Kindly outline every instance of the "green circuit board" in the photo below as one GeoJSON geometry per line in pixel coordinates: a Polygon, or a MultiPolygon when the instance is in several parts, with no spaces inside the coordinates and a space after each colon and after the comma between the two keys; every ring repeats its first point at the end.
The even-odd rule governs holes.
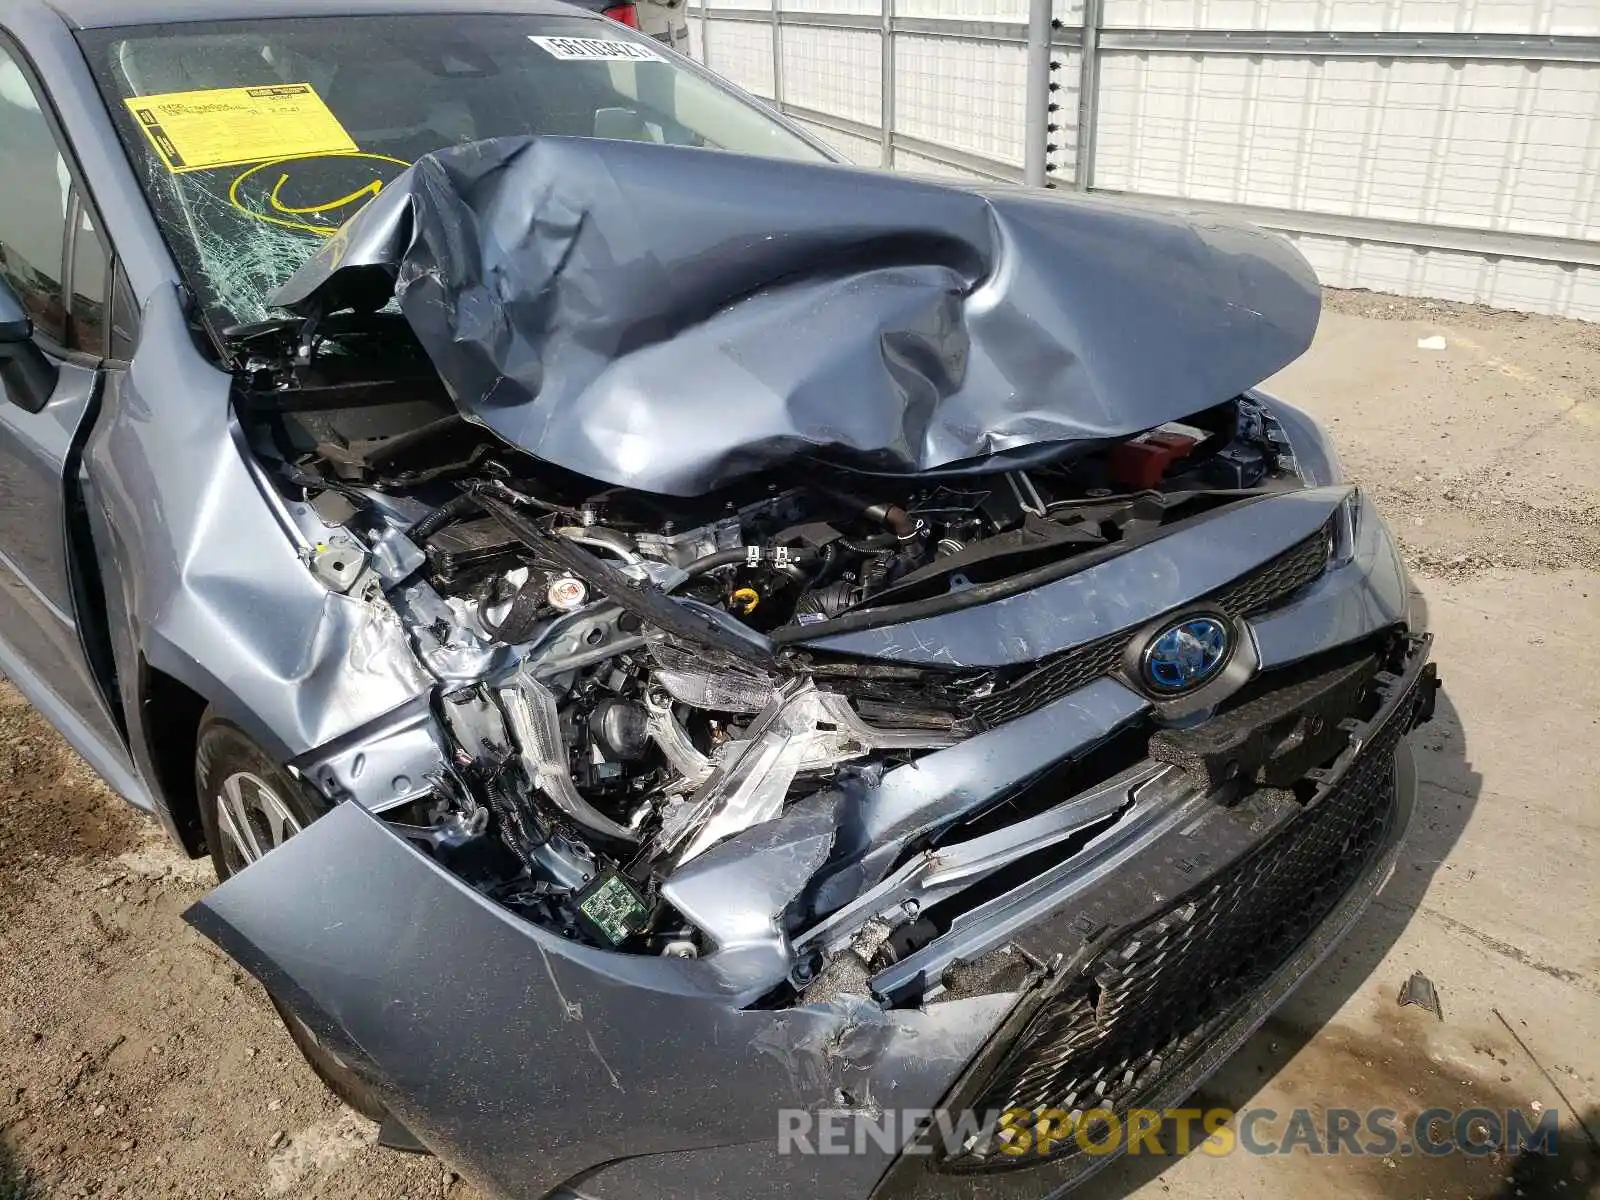
{"type": "Polygon", "coordinates": [[[643,928],[649,916],[649,908],[630,883],[615,871],[607,871],[580,893],[577,902],[579,911],[591,926],[612,945],[619,945],[643,928]]]}

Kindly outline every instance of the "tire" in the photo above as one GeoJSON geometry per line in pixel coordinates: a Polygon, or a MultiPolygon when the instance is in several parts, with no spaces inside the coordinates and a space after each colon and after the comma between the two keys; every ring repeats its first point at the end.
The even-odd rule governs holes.
{"type": "MultiPolygon", "coordinates": [[[[240,728],[206,709],[197,733],[195,776],[205,839],[220,883],[327,812],[330,806],[281,767],[240,728]]],[[[295,1044],[319,1078],[344,1104],[379,1124],[389,1113],[374,1091],[274,995],[267,993],[295,1044]]]]}

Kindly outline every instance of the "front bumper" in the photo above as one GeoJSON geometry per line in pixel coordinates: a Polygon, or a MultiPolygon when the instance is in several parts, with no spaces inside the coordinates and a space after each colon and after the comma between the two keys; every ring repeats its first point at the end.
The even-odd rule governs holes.
{"type": "MultiPolygon", "coordinates": [[[[941,942],[967,962],[1006,944],[1042,966],[1024,978],[888,1008],[853,994],[787,1007],[764,1007],[733,953],[693,960],[623,957],[573,943],[496,908],[356,804],[346,804],[209,895],[189,916],[369,1080],[419,1139],[494,1194],[537,1197],[565,1184],[599,1199],[695,1197],[1031,1195],[1076,1184],[1107,1157],[1073,1156],[1017,1171],[1011,1158],[981,1164],[862,1141],[865,1152],[833,1157],[776,1154],[779,1110],[847,1107],[865,1125],[885,1106],[906,1110],[971,1106],[1016,1089],[1055,1105],[1073,1070],[1133,1075],[1110,1106],[1160,1106],[1178,1100],[1224,1059],[1352,922],[1390,868],[1410,809],[1413,784],[1402,736],[1432,702],[1425,639],[1413,639],[1406,665],[1387,683],[1385,700],[1300,817],[1281,801],[1223,808],[1204,794],[1178,797],[1086,862],[1076,860],[993,899],[941,942]],[[1185,907],[1295,838],[1355,774],[1385,782],[1386,808],[1357,842],[1324,831],[1315,844],[1347,846],[1348,867],[1251,973],[1233,976],[1229,1003],[1139,1039],[1114,1021],[1116,1037],[1087,1042],[1067,1021],[1068,1052],[1039,1033],[1083,997],[1075,990],[1087,974],[1135,1016],[1228,959],[1236,946],[1199,937],[1185,907]],[[1159,986],[1132,945],[1148,934],[1193,947],[1181,987],[1159,986]],[[1122,954],[1122,978],[1109,974],[1111,952],[1122,954]]],[[[979,803],[1138,718],[1144,702],[1115,679],[1101,678],[968,741],[885,775],[858,832],[883,845],[917,830],[940,803],[979,803]]],[[[1365,525],[1352,559],[1247,626],[1263,667],[1295,661],[1399,625],[1404,575],[1376,516],[1365,525]]],[[[1103,565],[1140,574],[1123,588],[1099,587],[1100,605],[1131,603],[1162,580],[1191,597],[1208,539],[1167,538],[1103,565]]],[[[1252,505],[1255,561],[1288,549],[1322,526],[1337,493],[1252,505]]],[[[831,843],[850,807],[827,812],[803,804],[749,835],[772,839],[773,873],[809,842],[831,843]]],[[[1048,613],[1023,595],[1000,623],[1041,652],[1048,613]]],[[[1278,867],[1265,875],[1271,896],[1292,902],[1297,871],[1278,867]]],[[[904,962],[897,978],[874,980],[880,995],[907,984],[904,962]]],[[[1143,618],[1119,607],[1102,628],[1143,618]]],[[[1253,907],[1238,924],[1253,929],[1265,918],[1253,907]]]]}

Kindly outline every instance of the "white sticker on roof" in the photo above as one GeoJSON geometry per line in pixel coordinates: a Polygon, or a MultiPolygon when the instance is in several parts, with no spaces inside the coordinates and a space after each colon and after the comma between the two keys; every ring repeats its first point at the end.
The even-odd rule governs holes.
{"type": "Polygon", "coordinates": [[[557,59],[568,61],[668,61],[646,43],[628,40],[562,36],[543,36],[529,35],[529,39],[557,59]]]}

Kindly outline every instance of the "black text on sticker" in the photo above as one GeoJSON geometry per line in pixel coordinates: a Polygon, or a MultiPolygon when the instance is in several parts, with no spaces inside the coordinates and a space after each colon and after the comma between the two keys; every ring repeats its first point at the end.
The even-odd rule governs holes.
{"type": "Polygon", "coordinates": [[[646,45],[630,41],[592,38],[529,35],[529,39],[557,59],[592,61],[666,61],[663,57],[646,45]]]}

